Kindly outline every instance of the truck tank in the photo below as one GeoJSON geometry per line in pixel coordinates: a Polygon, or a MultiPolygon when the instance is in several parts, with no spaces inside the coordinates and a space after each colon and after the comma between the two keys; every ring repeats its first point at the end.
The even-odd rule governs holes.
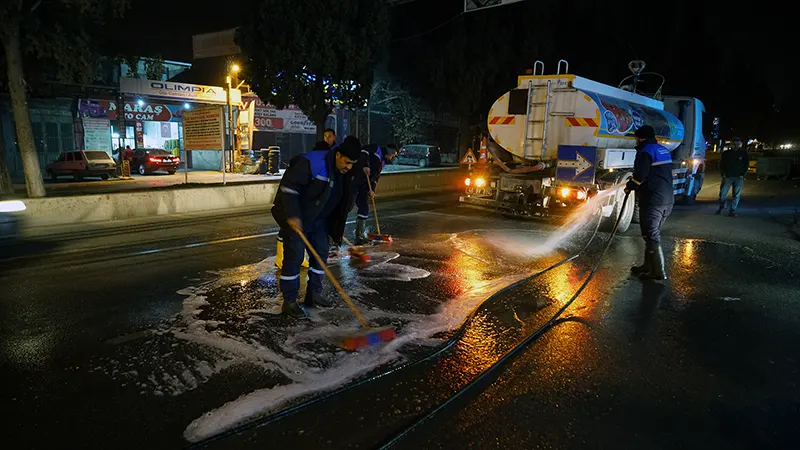
{"type": "Polygon", "coordinates": [[[654,127],[659,142],[670,150],[677,148],[684,139],[684,126],[675,116],[664,110],[664,104],[656,100],[573,75],[556,75],[552,76],[521,76],[518,80],[518,87],[500,97],[489,110],[488,129],[494,141],[510,153],[518,163],[552,160],[556,159],[559,145],[585,146],[609,149],[630,149],[635,147],[634,130],[645,124],[654,127]]]}

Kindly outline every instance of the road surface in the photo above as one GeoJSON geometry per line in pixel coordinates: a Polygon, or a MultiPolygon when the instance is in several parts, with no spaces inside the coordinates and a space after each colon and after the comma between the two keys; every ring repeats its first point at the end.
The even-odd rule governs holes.
{"type": "MultiPolygon", "coordinates": [[[[206,448],[376,448],[440,404],[541,325],[574,293],[598,258],[608,236],[601,233],[580,258],[508,291],[499,291],[581,248],[591,234],[591,223],[564,238],[557,224],[516,221],[457,206],[455,194],[379,201],[383,229],[398,237],[392,246],[369,248],[374,263],[367,269],[354,266],[344,257],[334,259],[331,267],[371,321],[397,328],[400,338],[393,344],[352,354],[336,349],[333,338],[358,326],[345,306],[314,312],[311,320],[297,321],[274,314],[280,306],[273,265],[276,228],[267,211],[242,211],[216,216],[189,215],[70,229],[0,249],[2,307],[0,311],[0,356],[5,377],[0,396],[10,415],[4,422],[4,438],[15,448],[51,448],[54,443],[70,442],[86,448],[176,448],[194,444],[206,448]],[[422,359],[456,337],[448,351],[312,405],[279,421],[226,436],[226,432],[348,384],[422,359]],[[474,310],[461,335],[454,332],[474,310]]],[[[747,181],[739,218],[715,217],[713,178],[696,206],[678,207],[665,228],[669,282],[644,284],[628,276],[628,268],[639,261],[643,247],[635,227],[616,238],[596,277],[562,319],[486,385],[463,396],[395,443],[397,448],[791,448],[800,446],[794,428],[800,417],[797,348],[800,343],[800,247],[796,224],[800,193],[793,182],[747,181]]]]}

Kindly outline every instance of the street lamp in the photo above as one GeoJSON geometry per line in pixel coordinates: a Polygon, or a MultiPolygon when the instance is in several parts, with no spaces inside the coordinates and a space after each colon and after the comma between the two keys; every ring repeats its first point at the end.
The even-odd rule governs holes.
{"type": "MultiPolygon", "coordinates": [[[[234,63],[229,67],[229,72],[226,77],[227,89],[228,124],[229,146],[230,156],[231,154],[230,162],[231,172],[233,172],[235,156],[234,154],[235,142],[235,138],[234,133],[235,131],[233,115],[232,98],[232,78],[231,74],[238,74],[240,67],[238,64],[234,63]]],[[[226,170],[224,158],[223,160],[223,176],[226,170]]]]}

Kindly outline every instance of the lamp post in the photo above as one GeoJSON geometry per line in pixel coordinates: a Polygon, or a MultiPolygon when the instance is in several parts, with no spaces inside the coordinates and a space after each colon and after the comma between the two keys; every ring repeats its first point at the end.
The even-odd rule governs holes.
{"type": "MultiPolygon", "coordinates": [[[[235,157],[234,153],[235,143],[235,138],[234,134],[235,132],[232,101],[232,73],[234,76],[239,73],[240,68],[239,65],[234,63],[230,66],[228,74],[226,78],[227,86],[228,127],[228,133],[229,137],[228,146],[228,150],[230,153],[230,162],[231,172],[233,172],[234,163],[235,157]]],[[[224,158],[223,160],[223,168],[225,165],[224,158]]]]}

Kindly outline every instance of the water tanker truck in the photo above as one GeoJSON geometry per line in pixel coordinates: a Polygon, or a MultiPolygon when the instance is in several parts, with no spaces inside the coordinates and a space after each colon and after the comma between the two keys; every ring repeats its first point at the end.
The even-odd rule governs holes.
{"type": "MultiPolygon", "coordinates": [[[[693,203],[703,184],[706,144],[702,132],[704,106],[700,100],[690,97],[665,96],[659,100],[635,92],[637,88],[626,90],[597,82],[568,73],[568,64],[562,59],[556,75],[544,75],[543,64],[538,60],[531,75],[520,76],[516,88],[502,95],[492,106],[488,115],[489,139],[484,141],[488,155],[481,154],[477,162],[492,161],[472,166],[460,204],[493,210],[505,215],[523,218],[543,218],[568,214],[595,196],[606,193],[600,212],[602,229],[610,229],[621,211],[624,192],[618,187],[631,176],[636,155],[634,131],[645,123],[655,129],[658,141],[672,152],[674,192],[678,201],[693,203]]],[[[636,220],[636,207],[627,207],[618,227],[624,232],[636,220]]]]}

